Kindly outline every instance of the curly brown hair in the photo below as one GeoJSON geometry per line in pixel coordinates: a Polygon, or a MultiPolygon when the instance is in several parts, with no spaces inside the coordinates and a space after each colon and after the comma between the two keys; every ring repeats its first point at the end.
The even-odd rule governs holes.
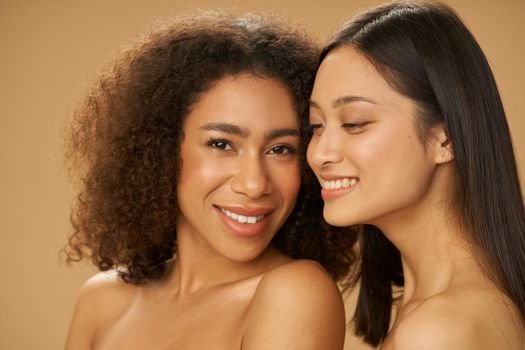
{"type": "Polygon", "coordinates": [[[314,259],[323,265],[336,280],[345,276],[355,259],[352,248],[356,240],[356,234],[344,234],[326,224],[322,218],[322,203],[319,186],[305,162],[306,132],[308,101],[318,63],[319,49],[310,38],[297,29],[274,18],[255,15],[236,17],[218,13],[176,19],[165,28],[154,32],[121,55],[113,66],[105,72],[74,114],[68,134],[66,159],[69,167],[81,181],[82,187],[72,210],[71,220],[74,229],[64,250],[69,262],[78,261],[87,255],[100,270],[118,269],[120,275],[127,283],[140,284],[160,278],[166,273],[167,263],[176,253],[176,214],[178,209],[176,187],[180,162],[179,155],[184,120],[199,97],[225,76],[246,73],[277,80],[289,89],[295,103],[303,134],[302,149],[302,184],[295,209],[271,242],[289,257],[314,259]]]}

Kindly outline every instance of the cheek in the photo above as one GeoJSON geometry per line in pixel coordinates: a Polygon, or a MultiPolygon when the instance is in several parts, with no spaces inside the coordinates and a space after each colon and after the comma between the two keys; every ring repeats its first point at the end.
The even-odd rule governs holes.
{"type": "Polygon", "coordinates": [[[285,202],[286,201],[295,202],[297,196],[300,188],[301,183],[300,172],[300,167],[299,162],[285,166],[276,166],[272,171],[272,181],[275,187],[278,191],[285,202]]]}
{"type": "Polygon", "coordinates": [[[210,169],[209,164],[207,164],[197,157],[186,157],[181,151],[181,165],[180,176],[177,183],[177,189],[179,205],[184,206],[197,201],[204,195],[214,176],[212,169],[210,169]],[[182,204],[181,201],[187,202],[182,204]]]}
{"type": "Polygon", "coordinates": [[[181,148],[181,166],[180,175],[178,183],[179,187],[182,187],[192,185],[193,190],[204,189],[214,185],[217,180],[222,178],[227,174],[231,172],[232,163],[217,157],[210,157],[208,150],[204,150],[197,145],[193,145],[190,147],[184,147],[184,144],[181,148]]]}
{"type": "Polygon", "coordinates": [[[387,174],[397,175],[409,168],[413,169],[413,163],[419,161],[419,156],[421,153],[421,147],[416,136],[412,134],[407,134],[406,129],[387,128],[367,135],[363,135],[362,142],[355,142],[347,147],[350,151],[360,172],[373,173],[377,175],[389,175],[387,174]]]}
{"type": "Polygon", "coordinates": [[[301,172],[299,164],[298,164],[290,171],[291,177],[290,175],[289,186],[289,190],[294,196],[294,201],[300,189],[301,181],[301,176],[300,172],[301,172]]]}
{"type": "Polygon", "coordinates": [[[378,136],[362,147],[356,148],[357,156],[362,162],[357,164],[363,181],[369,183],[374,191],[372,196],[382,195],[378,189],[382,189],[400,200],[419,197],[427,191],[432,175],[433,164],[428,161],[424,148],[416,134],[409,134],[400,130],[398,133],[387,133],[378,136]]]}
{"type": "Polygon", "coordinates": [[[379,169],[392,167],[390,166],[393,161],[393,152],[395,152],[395,147],[399,146],[395,139],[387,133],[377,133],[365,135],[359,135],[355,138],[350,140],[345,147],[347,153],[350,159],[357,168],[358,172],[361,177],[367,174],[377,174],[379,170],[384,173],[385,169],[381,170],[379,169]]]}
{"type": "Polygon", "coordinates": [[[191,147],[185,146],[184,143],[181,147],[180,162],[180,175],[178,183],[179,187],[185,188],[185,186],[190,184],[197,178],[202,179],[202,175],[207,173],[206,166],[202,161],[197,152],[191,150],[191,147]]]}

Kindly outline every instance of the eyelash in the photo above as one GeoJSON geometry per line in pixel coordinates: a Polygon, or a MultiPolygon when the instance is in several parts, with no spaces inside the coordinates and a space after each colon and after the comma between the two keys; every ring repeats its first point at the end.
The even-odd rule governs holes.
{"type": "Polygon", "coordinates": [[[272,147],[269,151],[270,154],[287,155],[293,155],[297,153],[297,149],[294,147],[290,145],[284,144],[280,144],[272,147]],[[283,152],[276,152],[276,148],[277,149],[283,150],[283,152]]]}
{"type": "Polygon", "coordinates": [[[363,122],[361,123],[345,123],[341,126],[344,128],[350,131],[360,131],[366,127],[369,123],[367,122],[363,122]]]}
{"type": "MultiPolygon", "coordinates": [[[[364,122],[360,123],[344,123],[340,126],[350,132],[360,132],[370,123],[368,122],[364,122]]],[[[319,123],[317,124],[311,124],[307,126],[307,130],[310,135],[317,134],[318,134],[323,127],[323,125],[319,123]]]]}
{"type": "MultiPolygon", "coordinates": [[[[211,138],[206,142],[206,146],[223,151],[231,151],[235,149],[230,141],[225,139],[219,138],[211,138]]],[[[286,144],[279,144],[272,147],[268,152],[269,154],[286,155],[293,155],[297,153],[296,147],[286,144]]]]}
{"type": "Polygon", "coordinates": [[[231,142],[225,139],[219,138],[211,138],[205,143],[208,147],[224,151],[230,151],[232,150],[226,148],[229,146],[233,151],[234,148],[231,143],[231,142]]]}

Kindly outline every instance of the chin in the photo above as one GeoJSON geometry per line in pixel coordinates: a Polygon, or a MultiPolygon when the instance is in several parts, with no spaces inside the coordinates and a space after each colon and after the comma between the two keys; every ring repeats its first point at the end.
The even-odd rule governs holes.
{"type": "Polygon", "coordinates": [[[256,259],[263,254],[264,250],[265,249],[254,249],[252,250],[238,250],[227,255],[228,259],[229,259],[236,262],[249,262],[256,259]]]}
{"type": "Polygon", "coordinates": [[[324,218],[327,223],[333,226],[340,227],[345,227],[354,225],[359,224],[349,216],[348,212],[344,212],[339,210],[330,210],[325,207],[323,213],[324,218]]]}
{"type": "Polygon", "coordinates": [[[353,223],[348,223],[348,221],[344,220],[333,219],[328,217],[325,217],[325,221],[332,226],[337,227],[348,227],[356,224],[353,223]]]}

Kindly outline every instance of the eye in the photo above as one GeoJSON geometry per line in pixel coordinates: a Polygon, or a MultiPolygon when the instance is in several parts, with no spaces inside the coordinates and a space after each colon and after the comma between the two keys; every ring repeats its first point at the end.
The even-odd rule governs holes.
{"type": "Polygon", "coordinates": [[[363,132],[366,128],[368,126],[369,122],[364,122],[360,123],[346,123],[342,124],[342,127],[350,133],[357,134],[363,132]]]}
{"type": "Polygon", "coordinates": [[[234,149],[230,141],[223,139],[216,139],[212,138],[207,141],[206,145],[209,147],[214,148],[220,150],[229,151],[234,149]]]}
{"type": "Polygon", "coordinates": [[[320,135],[322,131],[323,125],[319,123],[320,124],[310,124],[307,126],[307,130],[308,134],[313,135],[320,135]]]}
{"type": "Polygon", "coordinates": [[[288,145],[280,144],[273,147],[268,151],[269,154],[288,155],[297,153],[297,149],[294,147],[290,145],[288,145]]]}

